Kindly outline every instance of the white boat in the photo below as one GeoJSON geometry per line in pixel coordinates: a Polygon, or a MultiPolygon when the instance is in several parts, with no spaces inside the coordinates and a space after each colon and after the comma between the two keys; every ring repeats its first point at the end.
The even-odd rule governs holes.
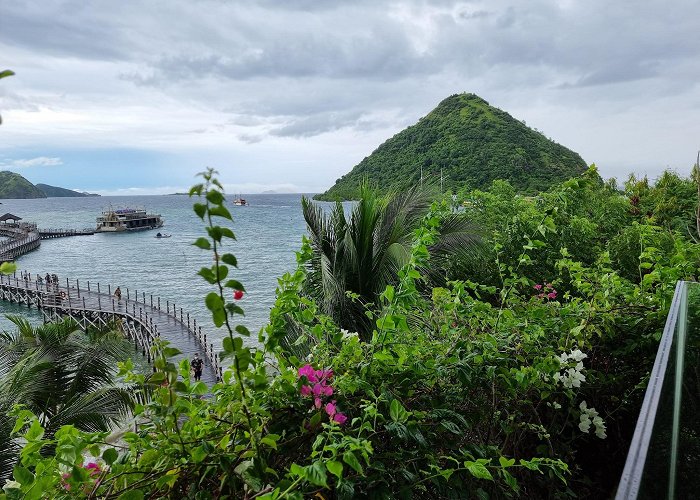
{"type": "Polygon", "coordinates": [[[144,208],[132,208],[112,209],[111,207],[102,212],[101,216],[97,218],[97,223],[96,232],[114,233],[118,232],[148,230],[162,227],[164,222],[162,218],[159,214],[148,214],[144,208]]]}
{"type": "Polygon", "coordinates": [[[240,197],[232,201],[233,205],[238,206],[247,206],[249,205],[246,199],[243,198],[239,196],[240,197]]]}

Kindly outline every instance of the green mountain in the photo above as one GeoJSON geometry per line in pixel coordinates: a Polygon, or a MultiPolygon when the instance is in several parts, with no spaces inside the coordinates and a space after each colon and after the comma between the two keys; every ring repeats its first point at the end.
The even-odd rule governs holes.
{"type": "Polygon", "coordinates": [[[464,186],[472,188],[485,188],[495,179],[506,179],[520,191],[528,193],[546,189],[552,185],[585,172],[587,165],[578,154],[552,141],[502,110],[492,107],[483,99],[473,94],[459,94],[448,97],[426,116],[388,140],[341,178],[326,192],[315,198],[322,200],[356,199],[359,185],[365,178],[381,190],[402,189],[420,182],[422,169],[423,181],[439,184],[442,175],[445,190],[456,190],[464,186]]]}
{"type": "Polygon", "coordinates": [[[0,171],[0,199],[17,199],[40,198],[48,197],[39,189],[21,175],[10,171],[0,171]]]}
{"type": "Polygon", "coordinates": [[[34,185],[41,190],[47,197],[87,197],[98,196],[100,195],[90,193],[80,192],[64,188],[52,186],[44,184],[39,183],[34,185]]]}

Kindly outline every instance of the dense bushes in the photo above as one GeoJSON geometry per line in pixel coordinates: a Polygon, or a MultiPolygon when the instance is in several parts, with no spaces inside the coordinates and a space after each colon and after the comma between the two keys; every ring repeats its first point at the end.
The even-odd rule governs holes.
{"type": "Polygon", "coordinates": [[[236,258],[220,251],[233,232],[215,221],[231,219],[211,171],[193,192],[205,198],[194,210],[208,222],[207,237],[197,240],[197,246],[215,252],[214,266],[199,271],[216,289],[205,298],[216,326],[225,326],[224,357],[231,365],[222,382],[211,389],[189,380],[188,362],[175,367],[168,358],[176,352],[168,346],[159,346],[156,373],[148,379],[130,373],[128,363],[122,366],[126,379],[153,387],[153,401],[136,408],[138,427],[117,446],[105,443],[105,434],[86,434],[65,426],[50,440],[43,439],[41,427],[31,414],[20,411],[15,431],[28,442],[6,491],[9,498],[49,496],[228,498],[407,498],[608,497],[617,483],[675,282],[698,276],[699,247],[671,229],[654,227],[654,214],[638,213],[629,197],[602,183],[594,172],[533,198],[515,197],[506,183],[497,183],[490,192],[469,192],[463,215],[487,230],[491,253],[474,262],[454,262],[443,287],[428,287],[421,271],[431,267],[431,254],[447,205],[436,203],[414,233],[406,265],[365,312],[374,325],[366,342],[355,332],[342,330],[306,292],[308,263],[314,259],[313,248],[306,239],[298,256],[299,268],[281,278],[269,324],[260,332],[261,350],[245,347],[240,336],[248,331],[231,323],[240,308],[226,299],[225,289],[243,289],[239,282],[227,278],[236,258]],[[88,451],[99,460],[88,468],[82,454],[88,451]],[[649,235],[673,242],[658,246],[649,235]],[[56,453],[41,455],[51,445],[56,453]]]}

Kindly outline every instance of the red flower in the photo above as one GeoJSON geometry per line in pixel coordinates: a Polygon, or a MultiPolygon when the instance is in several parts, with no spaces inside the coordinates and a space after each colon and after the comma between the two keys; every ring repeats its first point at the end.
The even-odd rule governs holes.
{"type": "Polygon", "coordinates": [[[244,294],[244,292],[240,290],[234,290],[233,294],[233,298],[236,300],[239,300],[243,298],[244,294]]]}

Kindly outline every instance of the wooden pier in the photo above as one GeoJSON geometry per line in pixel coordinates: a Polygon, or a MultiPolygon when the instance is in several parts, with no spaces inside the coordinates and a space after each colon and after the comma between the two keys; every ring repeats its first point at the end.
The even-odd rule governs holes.
{"type": "Polygon", "coordinates": [[[80,281],[66,279],[60,283],[47,283],[28,273],[10,276],[0,275],[0,300],[36,307],[41,311],[46,322],[66,317],[72,317],[81,328],[118,328],[151,363],[152,359],[151,348],[156,338],[169,341],[171,345],[183,352],[175,359],[190,358],[198,351],[204,361],[203,381],[210,385],[221,379],[222,371],[217,352],[194,317],[175,304],[144,292],[125,290],[119,302],[112,294],[112,287],[88,282],[81,287],[80,281]]]}
{"type": "Polygon", "coordinates": [[[42,239],[47,239],[76,236],[91,235],[96,231],[92,229],[38,229],[35,223],[22,223],[6,224],[0,224],[0,236],[10,237],[12,240],[0,243],[0,262],[7,261],[12,261],[22,255],[39,248],[42,239]]]}

